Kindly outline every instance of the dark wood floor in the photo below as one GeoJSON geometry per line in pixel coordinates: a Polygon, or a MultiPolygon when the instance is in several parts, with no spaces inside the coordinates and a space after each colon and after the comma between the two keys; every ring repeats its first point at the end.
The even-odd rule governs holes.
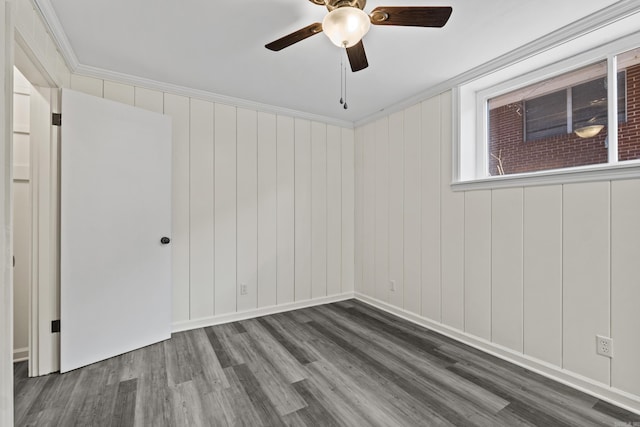
{"type": "Polygon", "coordinates": [[[171,340],[67,373],[28,379],[26,362],[15,365],[15,425],[78,426],[206,426],[242,425],[249,426],[361,426],[502,425],[575,426],[640,424],[640,417],[528,371],[488,355],[354,300],[175,334],[171,340]]]}

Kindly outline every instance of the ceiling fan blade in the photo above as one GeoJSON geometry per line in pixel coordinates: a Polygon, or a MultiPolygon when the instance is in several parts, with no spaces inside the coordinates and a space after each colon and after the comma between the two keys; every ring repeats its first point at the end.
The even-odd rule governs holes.
{"type": "Polygon", "coordinates": [[[353,46],[346,49],[348,58],[351,66],[352,72],[356,72],[368,67],[368,63],[363,44],[362,40],[353,46]]]}
{"type": "Polygon", "coordinates": [[[266,48],[273,51],[279,51],[289,46],[301,41],[318,33],[322,32],[322,23],[314,23],[310,25],[265,45],[266,48]]]}
{"type": "Polygon", "coordinates": [[[411,26],[426,27],[443,27],[447,22],[452,12],[452,7],[388,7],[382,6],[374,9],[370,15],[372,24],[377,25],[411,26]]]}

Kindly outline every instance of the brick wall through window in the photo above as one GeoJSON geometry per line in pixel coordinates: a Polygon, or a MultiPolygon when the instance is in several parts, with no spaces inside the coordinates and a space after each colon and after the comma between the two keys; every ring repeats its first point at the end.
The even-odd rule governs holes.
{"type": "MultiPolygon", "coordinates": [[[[560,135],[524,142],[524,101],[505,105],[489,110],[489,175],[498,175],[498,161],[496,157],[500,157],[505,174],[512,174],[605,163],[608,161],[607,154],[608,150],[604,143],[608,132],[606,127],[594,138],[581,138],[573,133],[560,135]]],[[[619,160],[631,160],[640,158],[640,65],[635,65],[626,69],[627,83],[627,121],[619,123],[619,160]]]]}

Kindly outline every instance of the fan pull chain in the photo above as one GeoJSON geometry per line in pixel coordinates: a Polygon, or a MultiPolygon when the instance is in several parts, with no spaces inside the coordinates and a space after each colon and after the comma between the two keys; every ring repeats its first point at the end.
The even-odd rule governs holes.
{"type": "MultiPolygon", "coordinates": [[[[343,107],[346,111],[348,109],[347,100],[347,71],[346,66],[345,64],[343,68],[344,72],[344,102],[343,107]]],[[[345,47],[345,56],[346,54],[346,45],[345,47]]]]}
{"type": "Polygon", "coordinates": [[[344,104],[343,91],[343,70],[342,72],[343,66],[343,55],[341,51],[340,52],[340,76],[341,80],[340,85],[340,98],[339,102],[341,105],[344,104]]]}

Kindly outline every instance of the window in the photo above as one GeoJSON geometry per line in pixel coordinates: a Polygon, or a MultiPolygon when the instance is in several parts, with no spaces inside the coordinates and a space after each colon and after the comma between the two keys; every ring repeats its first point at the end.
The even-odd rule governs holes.
{"type": "Polygon", "coordinates": [[[454,118],[456,125],[454,136],[452,189],[459,190],[535,185],[609,179],[640,178],[640,33],[628,31],[636,26],[622,19],[604,21],[602,27],[592,31],[572,33],[564,30],[537,47],[536,53],[526,49],[470,72],[454,91],[454,118]],[[603,44],[604,39],[613,41],[603,44]]]}
{"type": "MultiPolygon", "coordinates": [[[[617,62],[618,70],[623,70],[626,74],[625,82],[626,86],[624,90],[627,96],[625,110],[625,120],[619,118],[620,123],[618,127],[618,161],[627,161],[640,159],[640,145],[638,141],[640,140],[640,48],[623,53],[617,57],[617,62]]],[[[621,109],[619,100],[619,110],[621,109]]]]}
{"type": "MultiPolygon", "coordinates": [[[[532,141],[543,138],[567,133],[567,91],[563,90],[536,98],[524,101],[525,127],[526,130],[524,138],[525,141],[532,141]]],[[[491,115],[492,118],[496,115],[491,115]]]]}
{"type": "MultiPolygon", "coordinates": [[[[599,125],[607,125],[607,78],[604,76],[599,78],[554,92],[524,101],[525,125],[524,141],[533,141],[552,136],[563,135],[588,126],[599,125]]],[[[625,70],[618,73],[617,79],[618,83],[618,121],[626,121],[626,81],[625,70]]]]}
{"type": "MultiPolygon", "coordinates": [[[[488,168],[490,175],[506,175],[607,163],[608,153],[607,123],[608,119],[608,91],[607,62],[599,62],[493,98],[488,101],[489,149],[488,168]]],[[[618,121],[626,121],[626,69],[617,73],[617,107],[618,121]]],[[[640,62],[627,64],[631,74],[640,69],[640,62]]],[[[635,142],[640,149],[640,138],[635,142]]]]}

